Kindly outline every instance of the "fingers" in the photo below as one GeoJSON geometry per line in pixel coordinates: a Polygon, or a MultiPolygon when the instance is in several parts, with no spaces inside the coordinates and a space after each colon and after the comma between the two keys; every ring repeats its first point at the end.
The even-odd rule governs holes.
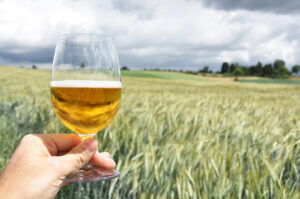
{"type": "Polygon", "coordinates": [[[41,139],[43,143],[47,148],[51,155],[56,155],[60,152],[69,151],[74,147],[78,145],[81,141],[80,137],[78,135],[70,134],[35,134],[33,135],[41,139]]]}
{"type": "Polygon", "coordinates": [[[95,153],[98,147],[97,141],[93,138],[88,138],[83,141],[69,152],[63,156],[56,157],[60,165],[59,167],[62,173],[62,175],[67,175],[72,172],[77,170],[84,166],[91,158],[95,153]]]}
{"type": "Polygon", "coordinates": [[[101,152],[103,153],[96,152],[98,147],[97,141],[93,138],[88,138],[81,142],[81,140],[79,136],[71,134],[37,134],[33,137],[39,138],[47,148],[51,155],[55,155],[57,158],[57,162],[62,173],[62,175],[67,175],[72,172],[77,170],[84,166],[90,160],[93,165],[106,169],[111,170],[116,167],[115,161],[110,158],[109,152],[101,152]],[[63,156],[56,156],[61,155],[63,156]]]}
{"type": "Polygon", "coordinates": [[[93,157],[92,157],[90,161],[93,165],[98,166],[103,168],[108,169],[110,170],[115,168],[116,166],[115,162],[110,157],[109,153],[105,152],[100,153],[96,152],[93,157]]]}

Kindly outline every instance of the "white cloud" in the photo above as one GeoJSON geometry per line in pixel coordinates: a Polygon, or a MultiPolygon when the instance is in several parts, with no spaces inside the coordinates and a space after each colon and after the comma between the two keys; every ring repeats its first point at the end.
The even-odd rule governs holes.
{"type": "MultiPolygon", "coordinates": [[[[118,0],[111,1],[107,0],[98,1],[94,0],[81,1],[71,0],[45,1],[41,0],[32,1],[25,0],[2,0],[0,4],[0,56],[1,60],[21,61],[25,56],[18,56],[23,53],[29,56],[31,51],[34,62],[34,56],[38,56],[38,48],[50,48],[54,50],[54,45],[59,34],[72,33],[104,33],[115,37],[119,51],[121,64],[136,67],[168,67],[195,66],[197,70],[204,65],[220,67],[222,61],[239,62],[246,64],[253,64],[258,61],[271,62],[278,58],[283,58],[289,66],[300,62],[298,52],[300,19],[299,15],[287,15],[240,10],[224,11],[206,7],[199,1],[171,0],[160,1],[118,0]]],[[[46,63],[51,60],[51,52],[47,58],[43,50],[46,63]]]]}

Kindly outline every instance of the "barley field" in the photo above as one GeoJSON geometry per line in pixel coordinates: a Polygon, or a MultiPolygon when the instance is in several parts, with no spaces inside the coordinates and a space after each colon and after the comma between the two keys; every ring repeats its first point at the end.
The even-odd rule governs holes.
{"type": "MultiPolygon", "coordinates": [[[[117,162],[117,168],[121,173],[119,178],[108,182],[73,184],[63,187],[56,197],[66,199],[82,198],[195,198],[300,198],[300,85],[294,85],[241,83],[237,82],[225,82],[196,78],[174,78],[170,79],[150,78],[138,78],[133,76],[122,78],[122,102],[121,107],[116,117],[110,125],[97,135],[100,151],[108,151],[117,162]]],[[[0,67],[0,169],[3,169],[22,137],[29,133],[65,133],[70,132],[59,121],[52,110],[49,91],[50,71],[46,71],[5,67],[0,67]]]]}

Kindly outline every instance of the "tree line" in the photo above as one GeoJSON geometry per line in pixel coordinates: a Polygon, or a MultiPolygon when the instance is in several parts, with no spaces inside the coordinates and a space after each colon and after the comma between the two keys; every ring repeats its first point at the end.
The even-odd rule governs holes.
{"type": "Polygon", "coordinates": [[[281,59],[276,59],[272,65],[272,63],[268,63],[264,65],[260,62],[259,61],[256,65],[248,66],[239,65],[238,63],[232,63],[230,64],[226,62],[223,62],[221,68],[220,73],[225,74],[231,74],[235,76],[244,76],[242,75],[249,76],[258,76],[276,78],[286,78],[290,76],[292,74],[298,74],[300,71],[300,66],[298,65],[294,65],[291,70],[291,71],[288,70],[285,65],[285,61],[281,59]]]}
{"type": "MultiPolygon", "coordinates": [[[[281,59],[277,59],[272,63],[268,63],[263,65],[260,61],[255,65],[248,66],[237,64],[239,63],[233,63],[223,62],[219,71],[215,72],[221,74],[229,76],[258,76],[276,78],[288,78],[291,74],[295,74],[296,75],[300,73],[300,65],[294,65],[291,69],[291,71],[288,70],[285,64],[285,61],[281,59]]],[[[186,70],[186,71],[182,70],[164,69],[157,68],[153,69],[145,69],[143,70],[156,71],[165,71],[178,72],[190,74],[200,74],[215,73],[208,67],[210,66],[204,66],[203,68],[197,71],[186,70]]],[[[120,68],[122,69],[120,70],[130,70],[128,66],[124,66],[120,68]]]]}

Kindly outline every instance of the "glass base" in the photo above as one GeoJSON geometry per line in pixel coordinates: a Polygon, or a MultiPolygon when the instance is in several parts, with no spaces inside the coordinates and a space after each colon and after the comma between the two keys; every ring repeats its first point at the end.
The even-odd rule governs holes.
{"type": "Polygon", "coordinates": [[[83,168],[75,172],[68,175],[64,180],[64,182],[69,182],[67,183],[76,182],[95,182],[109,180],[119,177],[120,173],[119,171],[115,170],[108,170],[98,167],[96,167],[92,166],[94,167],[83,168]]]}

